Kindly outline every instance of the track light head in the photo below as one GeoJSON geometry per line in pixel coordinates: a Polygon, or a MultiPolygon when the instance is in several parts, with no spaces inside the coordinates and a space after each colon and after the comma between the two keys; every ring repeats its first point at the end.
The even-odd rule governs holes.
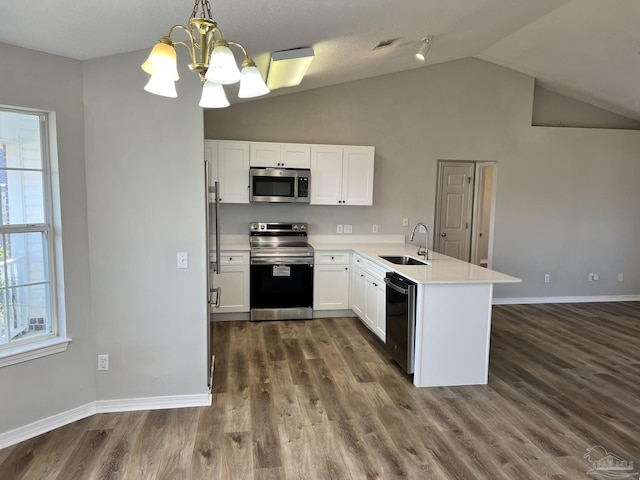
{"type": "Polygon", "coordinates": [[[424,61],[431,47],[431,41],[433,38],[433,36],[426,36],[421,39],[422,44],[419,51],[416,54],[416,58],[422,61],[424,61]]]}

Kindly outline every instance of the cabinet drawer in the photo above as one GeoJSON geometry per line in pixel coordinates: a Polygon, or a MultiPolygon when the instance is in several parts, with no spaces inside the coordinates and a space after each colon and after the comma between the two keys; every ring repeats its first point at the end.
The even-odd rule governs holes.
{"type": "Polygon", "coordinates": [[[348,264],[350,259],[349,255],[349,251],[326,251],[328,252],[315,253],[314,259],[316,264],[348,264]]]}
{"type": "MultiPolygon", "coordinates": [[[[222,251],[221,254],[220,261],[221,265],[249,265],[249,252],[237,251],[222,251]]],[[[210,261],[215,262],[215,253],[212,253],[210,261]]]]}
{"type": "Polygon", "coordinates": [[[366,265],[365,269],[367,273],[374,277],[378,280],[384,282],[384,277],[385,279],[386,274],[389,270],[381,265],[370,261],[366,261],[366,265]]]}
{"type": "Polygon", "coordinates": [[[365,258],[358,254],[354,253],[353,256],[352,262],[354,267],[365,269],[366,267],[366,262],[365,258]]]}

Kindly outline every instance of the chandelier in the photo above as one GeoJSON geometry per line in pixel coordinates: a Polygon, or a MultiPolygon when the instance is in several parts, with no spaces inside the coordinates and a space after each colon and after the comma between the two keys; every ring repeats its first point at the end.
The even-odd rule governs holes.
{"type": "Polygon", "coordinates": [[[188,50],[191,62],[188,67],[199,74],[203,87],[199,106],[205,108],[220,108],[229,106],[223,86],[240,82],[238,98],[250,98],[264,95],[270,92],[253,60],[249,57],[245,48],[237,42],[225,40],[219,27],[212,17],[209,0],[195,0],[193,10],[187,26],[175,25],[169,30],[169,34],[160,39],[141,68],[151,76],[144,89],[148,92],[158,95],[173,98],[177,97],[175,83],[179,78],[177,67],[176,45],[182,45],[188,50]],[[239,47],[244,56],[240,70],[229,46],[239,47]],[[173,40],[172,34],[179,29],[186,33],[189,42],[173,40]]]}

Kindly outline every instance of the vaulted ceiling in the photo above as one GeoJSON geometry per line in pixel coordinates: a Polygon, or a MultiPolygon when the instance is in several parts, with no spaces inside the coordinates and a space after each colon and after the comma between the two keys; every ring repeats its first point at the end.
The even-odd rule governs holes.
{"type": "MultiPolygon", "coordinates": [[[[316,56],[301,86],[271,93],[277,95],[405,70],[467,57],[477,57],[533,76],[545,88],[640,121],[640,2],[635,0],[271,0],[265,3],[234,0],[210,0],[213,14],[226,38],[243,43],[265,76],[271,51],[312,46],[316,56]],[[415,59],[421,37],[433,35],[432,47],[424,63],[415,59]],[[390,47],[373,50],[377,43],[389,39],[397,39],[390,47]]],[[[83,60],[150,48],[175,24],[186,24],[194,5],[188,0],[111,0],[98,3],[79,0],[3,0],[0,4],[0,42],[83,60]]],[[[186,63],[186,53],[178,48],[179,61],[186,63]]]]}

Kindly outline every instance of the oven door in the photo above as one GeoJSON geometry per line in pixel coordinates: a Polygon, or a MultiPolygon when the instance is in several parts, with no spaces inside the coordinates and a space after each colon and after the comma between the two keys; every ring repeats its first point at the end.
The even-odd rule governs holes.
{"type": "Polygon", "coordinates": [[[250,293],[251,321],[268,320],[301,319],[312,319],[313,291],[313,257],[300,257],[272,258],[252,258],[250,268],[250,293]]]}

